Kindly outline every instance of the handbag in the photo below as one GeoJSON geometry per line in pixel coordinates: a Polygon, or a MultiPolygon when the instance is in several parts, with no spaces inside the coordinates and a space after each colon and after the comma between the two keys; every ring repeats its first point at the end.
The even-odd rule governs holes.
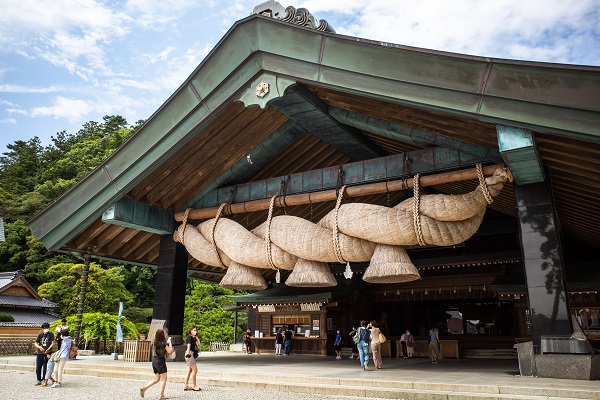
{"type": "Polygon", "coordinates": [[[170,354],[167,353],[166,355],[166,359],[169,360],[174,360],[176,357],[176,350],[174,349],[172,349],[172,353],[170,354]]]}
{"type": "Polygon", "coordinates": [[[386,338],[383,334],[384,333],[379,332],[378,339],[379,337],[379,342],[381,343],[385,343],[387,339],[386,338]]]}
{"type": "Polygon", "coordinates": [[[73,343],[72,343],[70,348],[69,351],[69,359],[75,359],[77,356],[78,347],[73,343]]]}
{"type": "Polygon", "coordinates": [[[360,335],[358,331],[354,334],[353,338],[353,342],[356,344],[358,344],[360,341],[360,335]]]}

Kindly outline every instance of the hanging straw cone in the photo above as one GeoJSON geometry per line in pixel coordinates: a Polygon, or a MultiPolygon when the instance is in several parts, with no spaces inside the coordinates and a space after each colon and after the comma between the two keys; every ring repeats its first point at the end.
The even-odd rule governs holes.
{"type": "Polygon", "coordinates": [[[363,276],[363,280],[372,283],[402,283],[420,279],[420,275],[417,269],[411,261],[407,253],[404,248],[398,246],[382,245],[377,245],[369,266],[366,270],[363,276]]]}
{"type": "Polygon", "coordinates": [[[254,268],[232,261],[225,275],[220,281],[220,285],[227,288],[249,290],[262,290],[268,287],[265,280],[258,269],[254,268]]]}
{"type": "Polygon", "coordinates": [[[306,260],[299,258],[295,266],[293,271],[289,276],[285,283],[289,286],[300,287],[323,287],[336,286],[337,282],[326,263],[306,260]]]}

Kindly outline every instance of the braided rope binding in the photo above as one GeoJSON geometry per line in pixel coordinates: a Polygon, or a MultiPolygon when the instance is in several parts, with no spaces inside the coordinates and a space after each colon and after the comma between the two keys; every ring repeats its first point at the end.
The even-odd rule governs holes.
{"type": "Polygon", "coordinates": [[[347,185],[343,185],[339,191],[334,212],[334,218],[333,237],[334,251],[337,259],[339,263],[343,264],[348,262],[343,258],[340,247],[339,240],[338,216],[339,210],[345,189],[346,189],[347,185]]]}
{"type": "Polygon", "coordinates": [[[485,179],[482,167],[482,165],[477,163],[476,168],[480,186],[483,194],[488,204],[492,204],[494,200],[489,191],[485,179]]]}
{"type": "Polygon", "coordinates": [[[214,237],[217,223],[225,206],[227,206],[227,202],[220,205],[220,206],[215,217],[214,222],[212,226],[211,233],[211,240],[213,248],[213,250],[215,254],[220,267],[225,269],[226,268],[227,268],[223,262],[222,261],[218,252],[214,237]]]}
{"type": "Polygon", "coordinates": [[[420,205],[419,180],[420,176],[421,175],[417,174],[413,177],[413,196],[414,194],[413,201],[413,223],[417,239],[419,245],[422,246],[426,245],[426,242],[424,240],[420,220],[420,215],[419,211],[420,205]]]}
{"type": "Polygon", "coordinates": [[[191,208],[187,208],[185,212],[183,220],[181,224],[176,231],[174,237],[175,241],[180,242],[178,243],[184,244],[185,226],[186,228],[187,221],[191,208]]]}
{"type": "Polygon", "coordinates": [[[271,199],[269,207],[265,237],[265,247],[266,257],[269,265],[271,269],[276,270],[277,268],[272,260],[271,247],[270,232],[270,228],[272,217],[275,200],[278,195],[274,195],[271,199]]]}

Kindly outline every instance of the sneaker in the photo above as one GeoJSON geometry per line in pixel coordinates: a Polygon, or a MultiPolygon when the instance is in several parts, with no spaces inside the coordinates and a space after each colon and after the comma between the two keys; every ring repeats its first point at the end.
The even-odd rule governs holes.
{"type": "Polygon", "coordinates": [[[57,382],[56,382],[50,387],[55,388],[60,388],[61,386],[61,384],[57,382]]]}
{"type": "Polygon", "coordinates": [[[368,371],[368,365],[365,361],[364,365],[364,369],[368,371]]]}
{"type": "Polygon", "coordinates": [[[348,358],[350,359],[353,359],[354,357],[352,355],[348,358]]]}
{"type": "Polygon", "coordinates": [[[37,381],[35,385],[35,386],[39,386],[44,382],[40,381],[37,381]]]}

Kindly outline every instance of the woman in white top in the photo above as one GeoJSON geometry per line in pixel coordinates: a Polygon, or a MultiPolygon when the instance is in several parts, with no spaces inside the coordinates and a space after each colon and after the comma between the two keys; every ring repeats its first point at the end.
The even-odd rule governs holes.
{"type": "Polygon", "coordinates": [[[372,320],[369,325],[371,328],[370,339],[371,337],[371,348],[373,357],[373,361],[376,369],[382,369],[381,344],[379,338],[380,328],[379,330],[377,321],[372,320]]]}

